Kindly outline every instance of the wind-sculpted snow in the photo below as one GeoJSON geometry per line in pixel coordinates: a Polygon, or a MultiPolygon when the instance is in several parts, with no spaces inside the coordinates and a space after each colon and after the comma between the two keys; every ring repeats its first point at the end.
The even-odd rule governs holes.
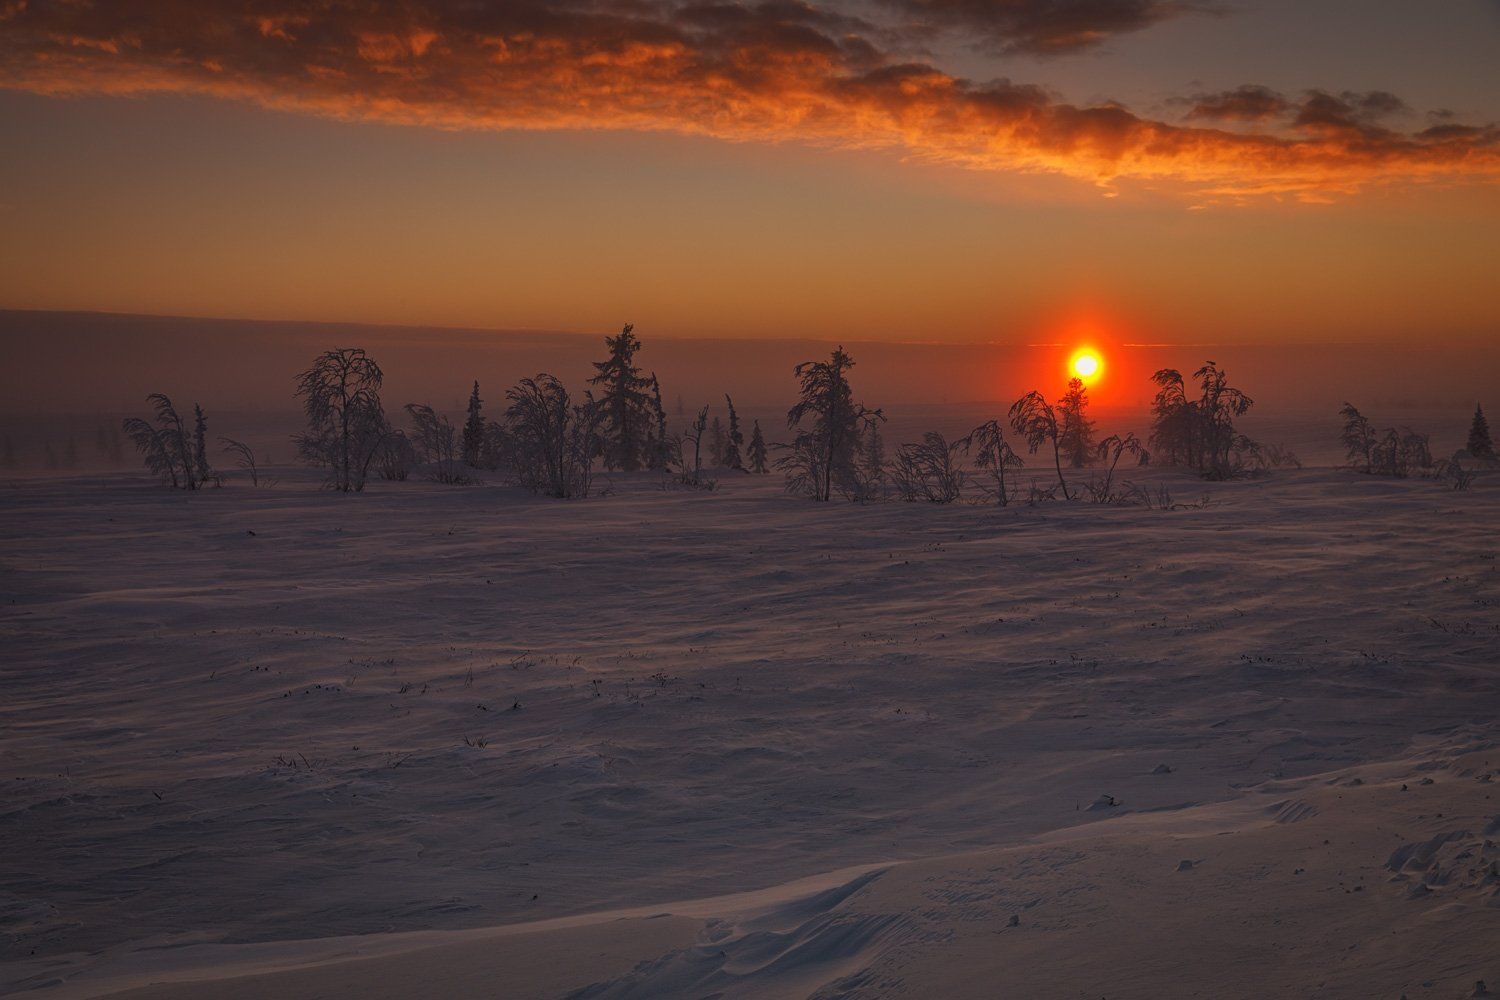
{"type": "MultiPolygon", "coordinates": [[[[1207,507],[1170,511],[1055,503],[1034,507],[814,504],[784,495],[770,477],[727,476],[718,492],[662,492],[653,478],[615,478],[609,497],[552,502],[509,488],[379,483],[357,497],[318,490],[315,474],[277,469],[278,486],[175,493],[137,479],[32,480],[3,487],[0,551],[4,756],[0,868],[7,987],[43,985],[151,949],[509,924],[755,890],[854,865],[885,865],[1142,822],[1168,839],[1227,820],[1211,810],[1264,794],[1243,822],[1274,837],[1324,838],[1357,786],[1264,787],[1403,758],[1424,740],[1489,739],[1499,703],[1495,482],[1482,478],[1468,494],[1320,469],[1210,486],[1207,507]]],[[[890,874],[772,927],[721,911],[723,940],[654,927],[665,944],[565,986],[603,996],[648,995],[662,981],[693,991],[859,989],[866,971],[933,940],[960,906],[976,920],[1033,922],[1031,874],[949,881],[933,924],[903,902],[875,903],[890,874]]],[[[1459,830],[1433,857],[1483,849],[1485,821],[1412,819],[1370,851],[1373,871],[1402,846],[1459,830]]],[[[1214,878],[1201,844],[1163,861],[1173,878],[1214,878]]],[[[1422,891],[1481,901],[1485,876],[1477,871],[1422,891]]],[[[1195,502],[1204,486],[1163,470],[1148,477],[1195,502]]]]}

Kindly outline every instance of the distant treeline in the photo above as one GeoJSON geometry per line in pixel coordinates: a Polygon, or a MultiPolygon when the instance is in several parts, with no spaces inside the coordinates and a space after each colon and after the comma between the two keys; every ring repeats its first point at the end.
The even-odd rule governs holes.
{"type": "MultiPolygon", "coordinates": [[[[1089,412],[1087,385],[1075,377],[1055,401],[1036,390],[1025,394],[1004,413],[952,441],[934,431],[888,455],[881,430],[886,415],[857,401],[849,377],[855,361],[839,346],[827,358],[795,365],[797,399],[786,415],[791,441],[769,445],[756,419],[747,436],[733,399],[726,393],[724,419],[706,405],[675,431],[664,409],[661,382],[637,363],[642,344],[630,325],[605,340],[606,354],[580,397],[547,372],[523,379],[507,390],[498,420],[488,416],[480,385],[474,380],[461,426],[424,402],[404,405],[405,427],[394,424],[381,401],[385,373],[363,348],[326,351],[295,379],[306,427],[293,438],[300,460],[326,471],[328,487],[345,493],[362,491],[372,477],[400,482],[416,474],[449,485],[474,483],[487,473],[541,495],[569,499],[591,495],[597,471],[659,473],[664,488],[714,489],[717,475],[783,473],[787,491],[819,501],[892,499],[946,503],[979,496],[1002,505],[1058,499],[1171,505],[1121,477],[1120,468],[1154,463],[1191,470],[1205,480],[1222,480],[1301,465],[1289,450],[1253,441],[1234,425],[1254,404],[1212,360],[1187,376],[1173,368],[1156,371],[1148,441],[1127,433],[1100,437],[1089,412]],[[1048,481],[1020,483],[1021,451],[1051,459],[1048,481]]],[[[122,427],[151,471],[172,487],[191,490],[224,482],[209,460],[206,417],[200,405],[186,421],[165,395],[153,394],[153,419],[130,418],[122,427]]],[[[1367,473],[1440,475],[1465,489],[1472,477],[1453,460],[1433,461],[1426,437],[1406,430],[1377,432],[1347,403],[1342,438],[1353,466],[1367,473]]],[[[252,450],[239,440],[219,438],[220,449],[257,485],[261,478],[252,450]]],[[[1467,451],[1476,461],[1494,461],[1482,411],[1477,411],[1467,451]]]]}

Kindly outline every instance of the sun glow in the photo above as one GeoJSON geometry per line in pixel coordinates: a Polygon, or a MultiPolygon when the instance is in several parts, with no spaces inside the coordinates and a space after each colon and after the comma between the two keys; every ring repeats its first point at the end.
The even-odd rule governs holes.
{"type": "Polygon", "coordinates": [[[1070,360],[1069,365],[1070,375],[1086,382],[1096,379],[1102,370],[1102,361],[1097,353],[1088,349],[1084,349],[1075,353],[1070,360]]]}

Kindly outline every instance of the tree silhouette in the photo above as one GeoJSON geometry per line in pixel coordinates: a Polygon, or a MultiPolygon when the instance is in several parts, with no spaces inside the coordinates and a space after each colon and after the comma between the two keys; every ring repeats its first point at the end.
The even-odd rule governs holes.
{"type": "Polygon", "coordinates": [[[1005,440],[1004,427],[999,421],[991,420],[977,427],[957,443],[967,452],[974,454],[975,465],[980,469],[989,471],[994,483],[985,487],[985,491],[996,499],[997,503],[1003,506],[1008,506],[1015,492],[1007,478],[1007,470],[1020,468],[1024,463],[1005,440]]]}
{"type": "Polygon", "coordinates": [[[1073,499],[1062,471],[1060,443],[1060,428],[1056,412],[1041,393],[1032,391],[1013,404],[1009,412],[1010,423],[1015,432],[1026,440],[1030,453],[1035,454],[1044,443],[1051,443],[1056,473],[1064,498],[1069,500],[1073,499]]]}
{"type": "Polygon", "coordinates": [[[604,361],[593,364],[598,373],[588,381],[602,388],[598,403],[601,419],[599,437],[606,468],[623,471],[638,471],[650,462],[652,425],[655,421],[650,379],[645,377],[633,359],[642,346],[633,333],[633,325],[627,323],[618,336],[605,338],[609,356],[604,361]]]}
{"type": "Polygon", "coordinates": [[[381,367],[360,348],[331,350],[319,356],[310,368],[298,376],[296,395],[302,397],[308,429],[294,438],[303,460],[330,469],[332,489],[342,492],[362,491],[370,464],[389,429],[378,394],[384,382],[381,367]]]}
{"type": "Polygon", "coordinates": [[[785,455],[775,463],[787,472],[787,489],[822,502],[828,502],[836,488],[848,493],[857,492],[857,472],[856,461],[861,435],[872,422],[885,420],[881,410],[869,409],[854,401],[847,374],[855,363],[840,345],[826,362],[807,361],[797,365],[793,371],[800,382],[799,401],[788,410],[787,425],[797,432],[785,455]]]}
{"type": "Polygon", "coordinates": [[[536,492],[563,499],[588,496],[592,481],[592,461],[600,446],[601,405],[589,393],[582,404],[574,405],[561,381],[543,372],[534,378],[524,379],[505,394],[510,403],[506,413],[511,455],[511,472],[517,484],[536,492]]]}
{"type": "Polygon", "coordinates": [[[752,436],[748,448],[748,456],[750,464],[750,472],[757,474],[764,474],[768,472],[768,449],[757,419],[753,424],[752,436]]]}
{"type": "Polygon", "coordinates": [[[1094,425],[1086,414],[1089,401],[1086,387],[1080,378],[1069,379],[1067,390],[1058,405],[1058,415],[1061,421],[1059,440],[1060,449],[1072,468],[1082,468],[1092,459],[1094,446],[1094,425]]]}
{"type": "Polygon", "coordinates": [[[483,462],[486,439],[486,423],[482,413],[482,401],[479,390],[479,383],[475,379],[468,404],[466,420],[462,432],[462,456],[464,464],[472,468],[480,468],[483,462]]]}
{"type": "Polygon", "coordinates": [[[744,437],[741,429],[740,422],[731,397],[726,392],[725,396],[728,412],[728,425],[725,437],[723,456],[723,465],[728,468],[743,471],[743,461],[741,453],[744,437]]]}
{"type": "Polygon", "coordinates": [[[1476,409],[1469,433],[1466,449],[1474,458],[1489,459],[1495,458],[1495,452],[1486,418],[1480,405],[1476,405],[1476,409]]]}
{"type": "MultiPolygon", "coordinates": [[[[141,418],[129,418],[123,421],[123,431],[140,453],[148,470],[175,488],[195,490],[198,486],[187,429],[168,396],[155,392],[147,397],[153,408],[155,425],[141,418]]],[[[50,466],[55,466],[56,460],[49,443],[46,447],[50,466]]]]}
{"type": "Polygon", "coordinates": [[[1346,458],[1352,467],[1364,473],[1371,473],[1373,465],[1373,455],[1376,444],[1376,434],[1368,419],[1362,415],[1358,409],[1346,401],[1340,411],[1343,421],[1340,436],[1340,440],[1346,450],[1346,458]]]}

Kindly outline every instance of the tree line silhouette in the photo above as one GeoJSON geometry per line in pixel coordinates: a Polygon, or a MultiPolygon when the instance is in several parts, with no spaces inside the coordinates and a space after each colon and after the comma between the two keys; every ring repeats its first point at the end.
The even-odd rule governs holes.
{"type": "MultiPolygon", "coordinates": [[[[733,399],[726,393],[724,420],[706,404],[688,421],[678,397],[679,430],[673,431],[663,404],[660,380],[637,363],[642,344],[631,325],[605,338],[606,354],[578,398],[548,372],[522,379],[506,391],[499,420],[487,416],[479,381],[474,381],[461,427],[427,403],[405,403],[406,427],[394,425],[383,406],[384,372],[360,347],[326,351],[295,379],[306,427],[293,438],[299,460],[326,471],[328,488],[344,493],[361,492],[371,477],[400,481],[419,471],[432,481],[453,485],[472,483],[488,472],[537,494],[559,498],[588,497],[595,489],[596,472],[659,472],[663,487],[713,489],[718,483],[705,472],[782,473],[787,491],[816,501],[894,499],[948,504],[973,495],[1001,505],[1057,499],[1146,504],[1152,498],[1121,475],[1121,466],[1156,464],[1189,469],[1205,480],[1222,480],[1300,465],[1287,449],[1259,444],[1238,430],[1235,422],[1255,405],[1212,360],[1187,376],[1174,368],[1155,371],[1148,442],[1126,432],[1098,439],[1085,383],[1074,377],[1055,401],[1034,390],[1012,403],[1003,417],[987,420],[957,440],[933,431],[887,455],[881,429],[886,414],[857,400],[849,377],[856,363],[843,348],[793,367],[798,396],[785,415],[790,441],[770,444],[755,419],[748,440],[733,399]],[[1045,455],[1053,481],[1021,483],[1027,455],[1045,455]]],[[[208,460],[206,416],[195,404],[191,429],[164,394],[152,394],[153,419],[128,418],[123,427],[148,469],[172,487],[191,490],[223,482],[208,460]]],[[[1403,428],[1378,431],[1352,406],[1345,403],[1341,436],[1352,466],[1363,472],[1399,476],[1452,471],[1433,460],[1426,437],[1403,428]]],[[[240,441],[221,437],[222,449],[256,485],[261,479],[252,450],[240,441]]],[[[1484,415],[1477,409],[1467,451],[1478,460],[1495,460],[1484,415]]]]}

